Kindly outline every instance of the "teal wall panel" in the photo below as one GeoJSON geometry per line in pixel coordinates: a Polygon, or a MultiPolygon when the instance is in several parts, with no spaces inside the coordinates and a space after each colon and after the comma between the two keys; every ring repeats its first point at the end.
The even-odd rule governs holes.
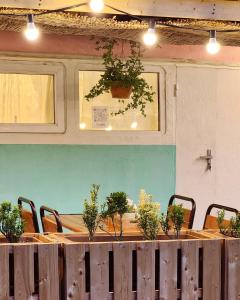
{"type": "Polygon", "coordinates": [[[88,196],[90,187],[92,183],[97,183],[101,185],[100,199],[102,199],[111,192],[116,191],[126,191],[129,197],[137,204],[139,191],[142,188],[153,195],[153,199],[161,203],[163,209],[165,209],[169,198],[175,191],[175,146],[170,145],[152,146],[106,146],[84,145],[0,145],[0,201],[6,200],[16,201],[19,195],[32,199],[38,208],[43,204],[47,205],[56,209],[60,212],[73,213],[81,212],[83,205],[83,200],[88,196]]]}

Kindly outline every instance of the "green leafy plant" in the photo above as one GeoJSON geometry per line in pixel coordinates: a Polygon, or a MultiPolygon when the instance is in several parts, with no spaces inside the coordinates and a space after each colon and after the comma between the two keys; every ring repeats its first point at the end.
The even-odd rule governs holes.
{"type": "Polygon", "coordinates": [[[0,208],[0,230],[1,232],[6,238],[10,243],[19,242],[21,235],[23,234],[24,226],[22,219],[21,220],[20,210],[18,206],[13,206],[10,201],[5,201],[1,203],[0,208]]]}
{"type": "Polygon", "coordinates": [[[138,216],[137,223],[138,221],[138,226],[143,235],[144,235],[145,239],[151,240],[155,240],[160,229],[159,207],[158,203],[152,202],[145,202],[147,203],[140,204],[138,208],[138,216]]]}
{"type": "Polygon", "coordinates": [[[218,227],[220,230],[220,231],[224,229],[224,225],[225,211],[223,208],[222,210],[218,211],[217,214],[217,221],[218,227]]]}
{"type": "MultiPolygon", "coordinates": [[[[114,236],[116,240],[122,240],[123,234],[123,223],[122,218],[123,220],[123,215],[129,211],[129,207],[126,193],[124,192],[114,192],[109,195],[106,200],[105,210],[102,214],[102,217],[106,218],[110,216],[114,230],[114,236]],[[119,223],[120,225],[119,234],[117,234],[116,225],[115,223],[118,216],[119,216],[119,223]]],[[[103,231],[103,227],[101,227],[102,229],[103,231]]]]}
{"type": "Polygon", "coordinates": [[[90,193],[90,200],[85,200],[84,203],[83,219],[84,223],[87,228],[89,236],[89,241],[93,241],[95,233],[102,219],[97,200],[100,187],[100,185],[93,184],[90,193]]]}
{"type": "Polygon", "coordinates": [[[146,116],[145,109],[147,103],[153,102],[153,97],[154,93],[151,86],[141,77],[141,73],[145,70],[141,61],[142,54],[140,48],[140,44],[132,41],[130,42],[130,55],[126,60],[121,59],[118,55],[114,55],[114,48],[120,43],[115,39],[104,38],[97,41],[96,44],[97,45],[96,49],[103,52],[102,56],[103,62],[103,66],[105,67],[105,71],[98,83],[97,83],[84,98],[88,101],[106,92],[110,91],[112,86],[116,85],[124,87],[131,87],[132,91],[132,95],[131,100],[127,103],[122,99],[117,100],[125,105],[124,108],[118,110],[118,111],[112,114],[116,115],[122,114],[131,109],[137,109],[139,108],[143,116],[146,116]]]}
{"type": "Polygon", "coordinates": [[[167,213],[166,214],[162,213],[160,217],[160,221],[161,227],[163,231],[165,234],[165,235],[169,236],[169,231],[171,228],[169,222],[169,217],[167,213]]]}
{"type": "Polygon", "coordinates": [[[171,220],[173,224],[174,231],[176,232],[176,237],[179,238],[181,229],[184,223],[184,210],[182,204],[173,204],[171,207],[171,211],[169,213],[169,217],[171,220]]]}

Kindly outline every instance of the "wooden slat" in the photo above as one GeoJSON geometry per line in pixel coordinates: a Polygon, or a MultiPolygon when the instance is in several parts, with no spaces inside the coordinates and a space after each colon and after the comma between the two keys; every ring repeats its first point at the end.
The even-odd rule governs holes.
{"type": "Polygon", "coordinates": [[[70,244],[68,245],[64,245],[65,257],[65,266],[66,288],[66,292],[65,299],[78,300],[85,300],[85,245],[83,244],[70,244]]]}
{"type": "Polygon", "coordinates": [[[137,299],[140,300],[144,300],[155,299],[155,252],[156,246],[154,242],[137,242],[137,299]]]}
{"type": "Polygon", "coordinates": [[[47,218],[49,217],[43,217],[43,221],[45,229],[45,232],[53,232],[51,233],[57,232],[57,225],[55,221],[55,219],[52,219],[54,220],[47,218]]]}
{"type": "Polygon", "coordinates": [[[159,298],[162,300],[176,300],[177,298],[177,268],[178,246],[178,242],[166,242],[164,243],[159,243],[160,257],[160,273],[159,298]]]}
{"type": "Polygon", "coordinates": [[[113,244],[114,258],[114,300],[127,300],[131,299],[132,293],[132,243],[128,243],[124,242],[126,243],[117,243],[113,244]]]}
{"type": "Polygon", "coordinates": [[[7,245],[1,245],[0,248],[0,299],[3,300],[8,300],[9,294],[9,246],[7,245]]]}
{"type": "Polygon", "coordinates": [[[31,298],[32,295],[34,291],[34,247],[33,245],[29,245],[25,244],[27,245],[15,245],[13,249],[14,257],[14,299],[17,300],[27,299],[31,298]]]}
{"type": "Polygon", "coordinates": [[[227,287],[226,296],[225,300],[236,299],[240,299],[240,246],[240,239],[234,239],[232,240],[228,239],[230,240],[225,240],[226,254],[227,254],[226,259],[227,275],[228,273],[227,280],[227,287]]]}
{"type": "Polygon", "coordinates": [[[58,263],[59,263],[58,256],[58,244],[39,244],[38,247],[39,269],[39,300],[59,300],[59,270],[58,263]]]}
{"type": "MultiPolygon", "coordinates": [[[[217,20],[228,20],[239,21],[239,11],[240,13],[239,1],[234,0],[230,1],[216,0],[215,1],[209,0],[187,0],[183,1],[177,0],[140,0],[110,0],[112,1],[105,1],[112,6],[121,10],[124,10],[132,14],[139,15],[148,16],[184,18],[210,19],[217,20]]],[[[4,7],[24,8],[49,10],[80,3],[78,0],[33,0],[29,1],[23,0],[1,0],[1,6],[4,7]]],[[[78,7],[78,11],[90,12],[89,5],[78,7]]],[[[103,13],[119,14],[120,13],[105,7],[103,13]]]]}
{"type": "Polygon", "coordinates": [[[221,294],[221,240],[206,240],[203,244],[203,299],[212,300],[220,300],[221,294]]]}
{"type": "Polygon", "coordinates": [[[91,284],[90,291],[90,296],[91,300],[106,300],[108,296],[109,286],[109,245],[106,243],[97,243],[93,244],[90,244],[90,280],[91,284]]]}
{"type": "Polygon", "coordinates": [[[198,279],[199,261],[198,263],[199,258],[199,254],[198,241],[189,241],[185,240],[187,241],[182,241],[182,299],[187,300],[198,300],[198,279]]]}

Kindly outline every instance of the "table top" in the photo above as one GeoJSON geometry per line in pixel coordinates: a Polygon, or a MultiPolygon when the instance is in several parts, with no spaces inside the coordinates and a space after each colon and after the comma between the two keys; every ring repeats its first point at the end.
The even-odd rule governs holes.
{"type": "MultiPolygon", "coordinates": [[[[63,227],[75,232],[78,232],[87,233],[87,230],[83,221],[82,215],[80,214],[60,214],[59,216],[63,227]]],[[[127,213],[124,217],[123,222],[123,228],[124,232],[134,232],[139,231],[137,227],[136,223],[133,224],[129,221],[134,218],[129,218],[128,214],[127,213]]],[[[51,221],[55,221],[54,216],[50,215],[47,215],[46,218],[51,221]]],[[[103,232],[99,227],[96,232],[103,232]]],[[[113,228],[109,229],[110,233],[111,232],[113,228]]]]}

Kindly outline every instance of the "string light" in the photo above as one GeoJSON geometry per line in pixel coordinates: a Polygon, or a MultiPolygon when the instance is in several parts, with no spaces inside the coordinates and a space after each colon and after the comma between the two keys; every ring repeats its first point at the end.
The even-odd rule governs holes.
{"type": "Polygon", "coordinates": [[[90,0],[89,3],[89,5],[92,11],[96,13],[98,13],[102,11],[104,7],[104,1],[102,0],[90,0]]]}
{"type": "Polygon", "coordinates": [[[28,23],[27,21],[27,26],[24,32],[25,37],[30,41],[34,41],[38,39],[39,35],[39,30],[40,29],[36,28],[33,18],[33,15],[31,14],[30,13],[27,17],[28,23]]]}
{"type": "Polygon", "coordinates": [[[206,46],[206,48],[208,53],[213,55],[218,53],[220,49],[220,45],[217,41],[216,36],[216,30],[210,30],[210,36],[209,41],[206,46]]]}
{"type": "Polygon", "coordinates": [[[112,131],[112,126],[110,124],[109,126],[105,128],[105,131],[112,131]]]}
{"type": "Polygon", "coordinates": [[[156,44],[158,38],[156,33],[155,30],[155,22],[154,20],[150,20],[149,23],[149,27],[147,31],[143,36],[143,40],[145,44],[145,45],[150,46],[154,46],[152,45],[156,44]]]}

